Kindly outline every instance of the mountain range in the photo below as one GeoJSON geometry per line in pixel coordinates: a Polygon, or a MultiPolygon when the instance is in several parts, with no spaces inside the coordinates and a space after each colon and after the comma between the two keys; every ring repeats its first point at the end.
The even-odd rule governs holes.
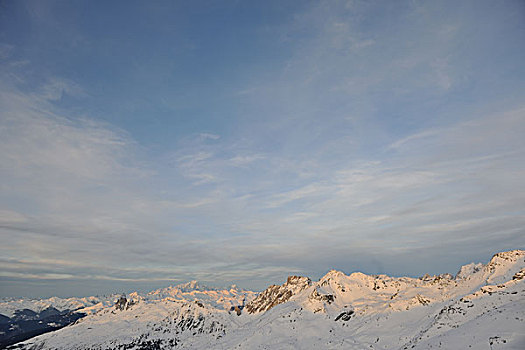
{"type": "Polygon", "coordinates": [[[55,298],[38,300],[22,299],[4,299],[0,301],[0,341],[10,349],[38,350],[53,349],[267,349],[525,349],[525,250],[514,250],[495,254],[487,264],[477,263],[463,266],[455,276],[448,274],[419,277],[392,277],[385,275],[368,275],[358,272],[347,275],[341,271],[331,270],[316,282],[307,277],[290,276],[283,285],[272,285],[259,293],[232,287],[224,289],[209,288],[194,281],[149,292],[67,299],[55,298]],[[42,328],[24,333],[25,322],[32,322],[42,328]]]}

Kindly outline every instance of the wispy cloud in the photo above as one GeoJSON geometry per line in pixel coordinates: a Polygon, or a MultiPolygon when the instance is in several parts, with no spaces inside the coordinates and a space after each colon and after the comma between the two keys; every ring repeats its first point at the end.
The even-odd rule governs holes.
{"type": "MultiPolygon", "coordinates": [[[[331,268],[396,273],[444,272],[468,260],[483,259],[495,251],[523,246],[525,155],[525,110],[519,70],[523,48],[515,25],[517,16],[508,3],[497,8],[480,4],[475,10],[438,3],[405,2],[403,6],[387,3],[328,1],[301,5],[278,22],[256,28],[259,40],[252,59],[221,63],[220,75],[213,75],[198,62],[199,74],[191,74],[177,86],[187,53],[193,62],[195,53],[181,50],[176,67],[165,64],[143,64],[150,56],[134,62],[133,70],[119,65],[114,79],[121,79],[122,96],[98,89],[103,85],[70,73],[71,67],[56,75],[23,56],[15,45],[0,44],[0,59],[7,61],[0,70],[0,173],[0,233],[2,237],[0,279],[21,284],[57,280],[85,286],[94,281],[145,283],[155,281],[198,279],[217,284],[235,282],[259,288],[295,272],[316,276],[331,268]],[[134,76],[144,90],[127,90],[125,77],[134,76]],[[149,94],[150,75],[163,77],[153,83],[155,93],[149,94]],[[106,103],[98,109],[94,101],[106,103]],[[442,263],[429,265],[431,258],[442,263]]],[[[55,22],[60,15],[38,11],[55,22]]],[[[97,52],[97,40],[92,37],[88,47],[97,52]]],[[[98,63],[109,70],[117,66],[98,63]]]]}
{"type": "Polygon", "coordinates": [[[245,166],[256,161],[261,160],[265,158],[265,156],[260,154],[253,154],[249,155],[237,155],[229,160],[234,166],[245,166]]]}
{"type": "Polygon", "coordinates": [[[220,139],[220,135],[209,133],[200,133],[199,135],[201,139],[217,140],[220,139]]]}

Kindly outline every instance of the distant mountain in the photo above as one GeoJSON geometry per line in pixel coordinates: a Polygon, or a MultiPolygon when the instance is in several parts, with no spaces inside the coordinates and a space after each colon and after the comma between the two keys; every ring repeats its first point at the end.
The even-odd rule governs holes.
{"type": "MultiPolygon", "coordinates": [[[[258,294],[233,288],[221,290],[208,288],[195,282],[157,290],[143,295],[136,293],[120,297],[116,301],[59,330],[38,336],[12,347],[18,349],[252,349],[490,349],[525,349],[525,251],[516,250],[497,254],[486,264],[471,264],[462,267],[456,276],[447,274],[435,276],[426,275],[420,278],[396,277],[355,273],[349,275],[333,270],[315,282],[306,277],[292,276],[281,286],[273,285],[258,294]]],[[[34,317],[25,311],[18,314],[34,317]]]]}
{"type": "Polygon", "coordinates": [[[65,299],[56,297],[45,299],[6,298],[0,301],[0,348],[34,337],[38,335],[59,329],[72,323],[83,317],[105,310],[117,309],[122,310],[128,310],[134,305],[140,302],[150,305],[160,301],[170,302],[179,301],[186,301],[200,305],[208,304],[215,308],[223,309],[242,310],[245,303],[255,298],[256,292],[240,290],[235,285],[223,290],[200,285],[196,280],[186,283],[155,290],[146,294],[142,294],[135,292],[123,297],[119,294],[81,298],[69,298],[65,299]]]}
{"type": "Polygon", "coordinates": [[[77,311],[89,314],[96,312],[106,307],[112,306],[117,295],[109,295],[107,296],[95,296],[79,298],[62,298],[54,297],[46,299],[14,298],[8,298],[0,299],[0,313],[11,318],[18,310],[27,309],[38,313],[45,309],[52,307],[60,311],[69,310],[77,311]]]}

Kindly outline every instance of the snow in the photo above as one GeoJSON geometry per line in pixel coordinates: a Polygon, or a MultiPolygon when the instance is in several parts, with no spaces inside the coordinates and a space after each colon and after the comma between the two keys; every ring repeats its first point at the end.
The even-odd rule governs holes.
{"type": "Polygon", "coordinates": [[[193,281],[188,284],[165,288],[143,295],[135,293],[126,297],[135,302],[122,310],[106,306],[71,325],[60,330],[39,336],[18,345],[22,349],[119,349],[123,348],[196,349],[512,349],[525,349],[525,251],[516,250],[497,254],[486,264],[470,264],[463,267],[455,278],[449,275],[425,276],[421,278],[377,276],[355,273],[348,275],[333,269],[315,283],[304,277],[291,276],[283,286],[271,286],[260,294],[235,288],[220,290],[204,287],[193,281]],[[232,306],[246,306],[240,315],[231,310],[232,306]]]}
{"type": "Polygon", "coordinates": [[[50,307],[54,307],[60,311],[70,310],[89,314],[94,313],[104,308],[112,306],[116,295],[112,295],[100,297],[95,296],[80,298],[63,298],[53,297],[46,299],[7,298],[3,299],[0,299],[0,313],[11,318],[16,310],[29,309],[38,313],[50,307]]]}

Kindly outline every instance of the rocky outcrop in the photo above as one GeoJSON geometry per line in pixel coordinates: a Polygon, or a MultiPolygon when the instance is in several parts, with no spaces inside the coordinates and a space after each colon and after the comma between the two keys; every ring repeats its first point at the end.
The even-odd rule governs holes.
{"type": "Polygon", "coordinates": [[[518,260],[523,260],[525,256],[525,251],[521,250],[511,250],[513,251],[502,252],[495,254],[490,261],[486,266],[487,271],[493,272],[500,266],[504,266],[510,263],[514,263],[518,260]]]}
{"type": "Polygon", "coordinates": [[[133,300],[128,300],[125,295],[122,295],[115,303],[115,308],[118,310],[127,310],[132,307],[135,303],[133,300]]]}
{"type": "Polygon", "coordinates": [[[316,289],[315,288],[309,296],[310,301],[311,300],[315,300],[328,303],[328,304],[332,304],[330,303],[334,302],[335,296],[331,294],[322,294],[316,289]]]}
{"type": "Polygon", "coordinates": [[[521,270],[514,274],[516,275],[513,276],[513,280],[521,280],[525,278],[525,268],[522,268],[521,270]]]}
{"type": "Polygon", "coordinates": [[[342,321],[346,321],[350,320],[354,312],[353,310],[349,310],[341,313],[335,318],[335,321],[341,320],[342,321]]]}
{"type": "Polygon", "coordinates": [[[310,279],[306,277],[294,276],[289,276],[286,282],[282,285],[272,285],[265,290],[260,294],[251,302],[246,305],[246,309],[248,313],[252,313],[264,312],[279,304],[286,302],[292,297],[310,286],[312,283],[310,279]]]}
{"type": "Polygon", "coordinates": [[[127,304],[127,299],[125,295],[122,295],[115,303],[115,308],[118,310],[124,310],[127,304]]]}

